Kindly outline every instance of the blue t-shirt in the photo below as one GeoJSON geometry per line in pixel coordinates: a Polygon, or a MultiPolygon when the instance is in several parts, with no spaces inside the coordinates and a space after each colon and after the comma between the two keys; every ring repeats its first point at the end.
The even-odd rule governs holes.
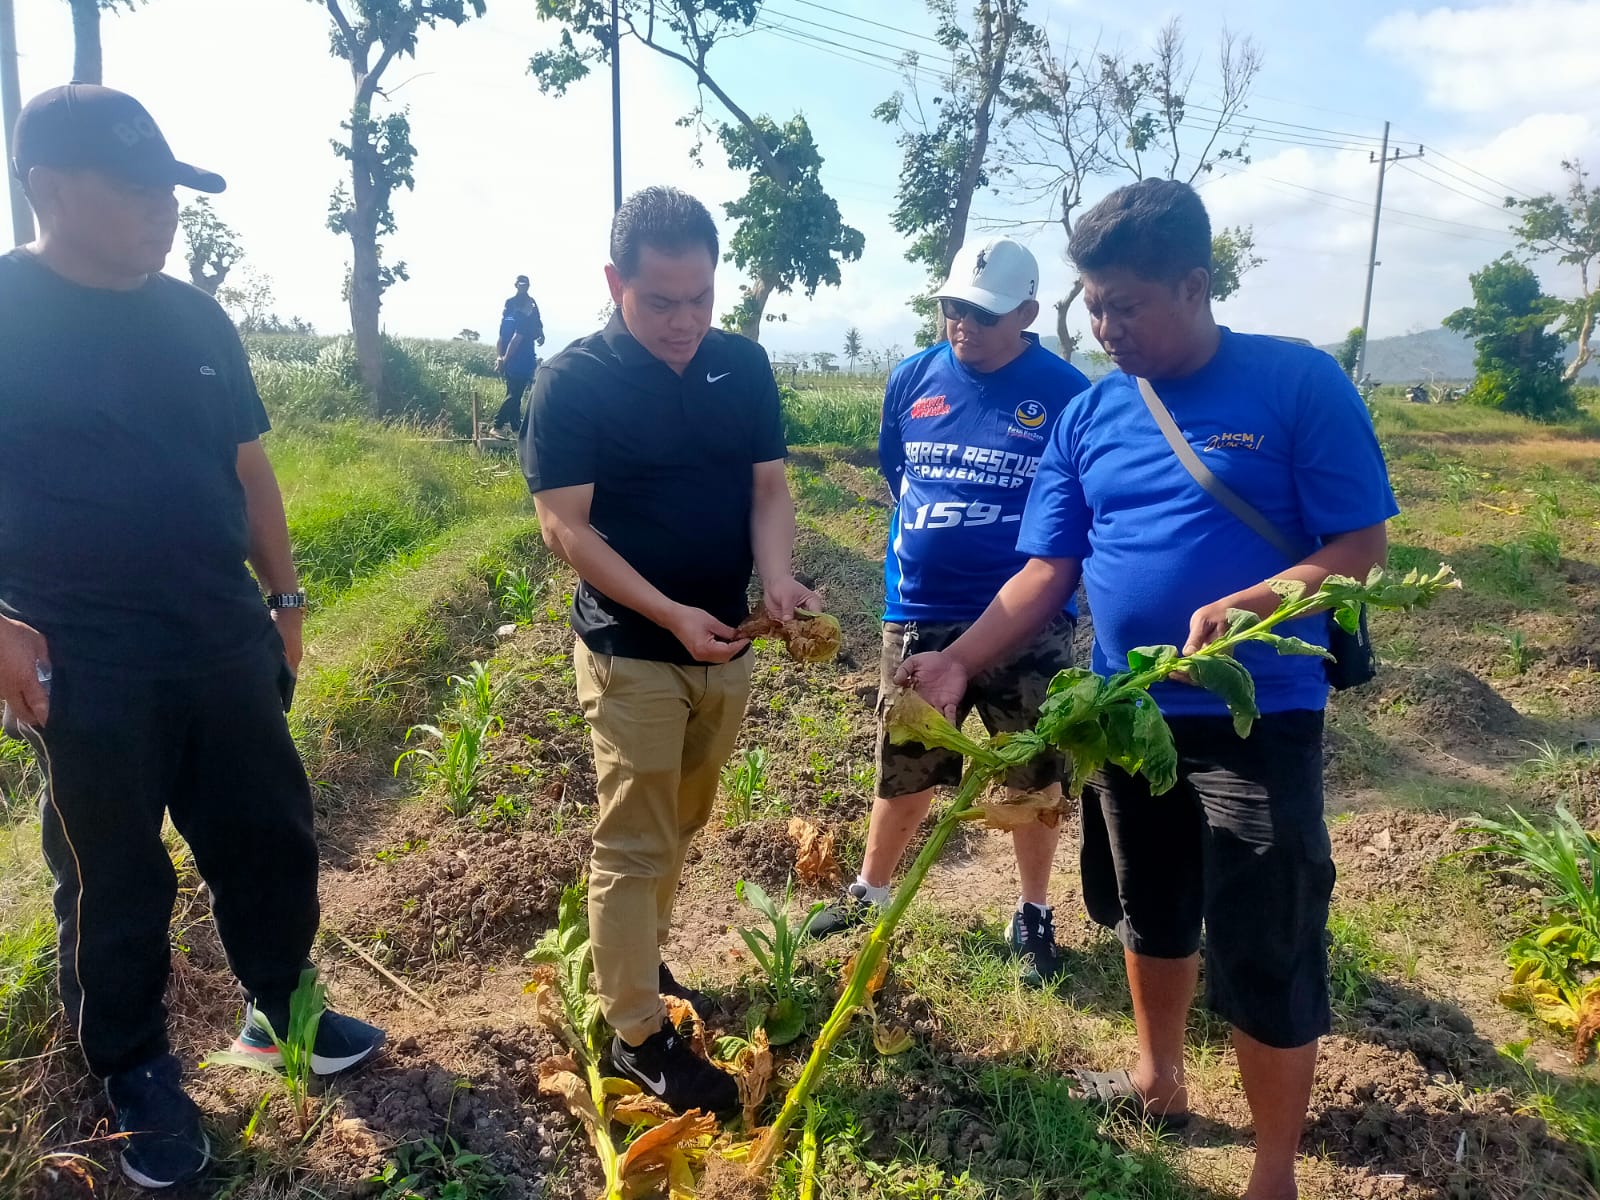
{"type": "Polygon", "coordinates": [[[506,359],[503,369],[507,375],[520,378],[533,376],[537,364],[537,354],[536,339],[541,330],[537,306],[526,313],[510,310],[503,315],[498,333],[508,350],[515,334],[522,333],[522,340],[514,354],[506,359]]]}
{"type": "Polygon", "coordinates": [[[1028,559],[1015,545],[1023,509],[1051,429],[1072,399],[1089,386],[1085,376],[1028,335],[1029,345],[1017,358],[995,372],[979,373],[960,363],[948,343],[940,343],[898,364],[888,380],[879,443],[880,464],[898,503],[892,518],[885,564],[886,620],[969,621],[979,617],[1001,587],[1028,559]]]}
{"type": "MultiPolygon", "coordinates": [[[[1148,644],[1183,644],[1194,611],[1273,576],[1293,564],[1207,494],[1184,469],[1149,413],[1133,378],[1113,370],[1059,420],[1035,482],[1020,532],[1018,549],[1038,557],[1081,558],[1095,627],[1094,670],[1103,674],[1125,670],[1128,650],[1148,644]]],[[[1201,370],[1181,379],[1153,381],[1184,435],[1213,473],[1308,553],[1326,537],[1379,524],[1399,512],[1372,424],[1354,387],[1329,355],[1309,347],[1223,329],[1218,352],[1201,370]]],[[[1279,656],[1267,647],[1243,646],[1238,657],[1254,677],[1262,713],[1324,708],[1328,691],[1320,658],[1279,656]]],[[[1222,714],[1227,710],[1219,698],[1198,687],[1168,682],[1152,692],[1161,710],[1170,715],[1222,714]]],[[[1282,627],[1282,632],[1327,645],[1327,618],[1319,615],[1282,627]]]]}

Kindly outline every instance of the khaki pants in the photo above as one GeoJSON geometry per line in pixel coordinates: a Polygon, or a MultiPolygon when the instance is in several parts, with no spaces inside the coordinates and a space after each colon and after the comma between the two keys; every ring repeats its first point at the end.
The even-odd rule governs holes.
{"type": "Polygon", "coordinates": [[[657,991],[661,946],[668,936],[675,897],[688,845],[711,815],[721,770],[732,751],[749,696],[752,654],[727,664],[687,666],[594,654],[579,640],[574,655],[579,700],[592,734],[600,810],[594,834],[589,883],[589,921],[596,982],[604,1018],[629,1044],[637,1044],[658,1030],[666,1012],[657,991]]]}

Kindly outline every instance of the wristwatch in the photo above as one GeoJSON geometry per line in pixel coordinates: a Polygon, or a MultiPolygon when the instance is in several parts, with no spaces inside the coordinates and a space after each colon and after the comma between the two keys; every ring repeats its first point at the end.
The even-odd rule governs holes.
{"type": "Polygon", "coordinates": [[[269,609],[303,609],[307,607],[307,597],[304,591],[290,593],[274,593],[266,595],[265,600],[269,609]]]}

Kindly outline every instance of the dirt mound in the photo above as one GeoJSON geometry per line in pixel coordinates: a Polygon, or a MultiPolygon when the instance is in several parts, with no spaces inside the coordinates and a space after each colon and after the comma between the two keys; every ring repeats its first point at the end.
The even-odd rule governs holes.
{"type": "Polygon", "coordinates": [[[1329,833],[1339,874],[1338,891],[1342,897],[1351,898],[1377,892],[1421,891],[1431,886],[1431,870],[1446,856],[1471,848],[1478,840],[1468,830],[1471,821],[1432,813],[1389,810],[1343,814],[1330,822],[1329,833]]]}
{"type": "Polygon", "coordinates": [[[1425,667],[1395,667],[1384,669],[1372,687],[1363,690],[1362,699],[1368,713],[1403,711],[1406,729],[1453,751],[1463,748],[1481,753],[1487,748],[1485,741],[1508,740],[1515,742],[1532,736],[1535,726],[1492,687],[1473,673],[1452,664],[1431,664],[1425,667]]]}
{"type": "Polygon", "coordinates": [[[1393,1195],[1393,1175],[1405,1175],[1406,1195],[1444,1200],[1530,1200],[1555,1194],[1587,1195],[1580,1150],[1553,1137],[1542,1120],[1519,1110],[1519,1103],[1508,1090],[1473,1091],[1442,1075],[1431,1075],[1413,1056],[1335,1035],[1324,1040],[1311,1109],[1315,1117],[1305,1140],[1358,1172],[1349,1194],[1360,1198],[1393,1195]]]}
{"type": "Polygon", "coordinates": [[[698,845],[699,857],[723,868],[735,878],[752,880],[771,892],[775,888],[779,896],[795,867],[797,846],[787,833],[787,818],[767,818],[726,829],[705,831],[698,845]]]}
{"type": "Polygon", "coordinates": [[[554,836],[548,829],[511,831],[462,825],[422,849],[364,869],[352,915],[340,923],[350,935],[368,939],[388,952],[390,962],[414,971],[434,963],[487,961],[509,950],[526,948],[553,923],[561,892],[583,872],[589,845],[586,834],[575,830],[554,836]]]}

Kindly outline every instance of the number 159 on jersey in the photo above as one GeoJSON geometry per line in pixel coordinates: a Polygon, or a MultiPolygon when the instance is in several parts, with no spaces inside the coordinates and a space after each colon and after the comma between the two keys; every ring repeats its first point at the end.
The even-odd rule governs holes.
{"type": "Polygon", "coordinates": [[[903,522],[902,527],[909,530],[951,528],[961,526],[975,527],[1001,523],[1017,523],[1021,521],[1021,513],[1002,516],[1001,505],[979,502],[937,502],[917,506],[903,522]]]}

